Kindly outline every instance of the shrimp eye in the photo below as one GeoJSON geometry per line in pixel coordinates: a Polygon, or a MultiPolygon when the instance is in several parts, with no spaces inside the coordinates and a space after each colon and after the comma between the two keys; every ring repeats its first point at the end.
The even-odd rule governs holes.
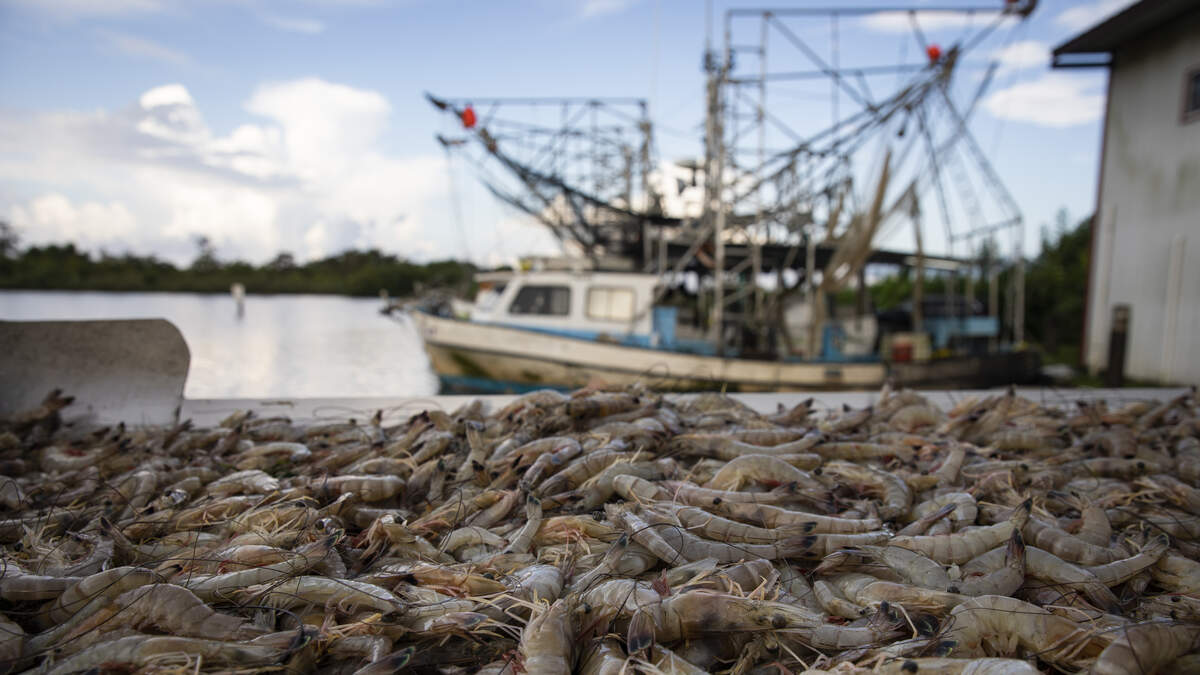
{"type": "Polygon", "coordinates": [[[1181,598],[1178,596],[1172,596],[1171,598],[1171,602],[1177,603],[1181,601],[1181,598]]]}
{"type": "Polygon", "coordinates": [[[718,497],[717,497],[712,500],[713,505],[718,505],[722,503],[722,498],[718,497]]]}
{"type": "Polygon", "coordinates": [[[959,588],[960,587],[955,586],[951,585],[953,586],[948,587],[947,592],[957,594],[961,592],[959,588]]]}
{"type": "Polygon", "coordinates": [[[494,479],[498,477],[499,475],[499,471],[491,471],[489,475],[490,475],[490,477],[494,479]]]}
{"type": "Polygon", "coordinates": [[[787,626],[787,621],[785,617],[781,615],[775,615],[771,621],[772,627],[776,629],[782,629],[787,626]]]}
{"type": "Polygon", "coordinates": [[[813,470],[813,475],[822,475],[823,472],[821,467],[817,467],[817,468],[813,470]]]}
{"type": "Polygon", "coordinates": [[[107,507],[112,506],[112,501],[106,498],[103,502],[103,506],[107,507]]]}
{"type": "Polygon", "coordinates": [[[917,673],[919,670],[919,666],[916,662],[911,660],[907,660],[902,664],[901,669],[903,672],[912,673],[917,673]]]}
{"type": "Polygon", "coordinates": [[[1145,463],[1142,461],[1138,461],[1135,466],[1139,470],[1144,470],[1145,468],[1145,463]]]}
{"type": "Polygon", "coordinates": [[[17,541],[13,546],[14,551],[19,552],[23,551],[23,546],[22,542],[17,541]]]}

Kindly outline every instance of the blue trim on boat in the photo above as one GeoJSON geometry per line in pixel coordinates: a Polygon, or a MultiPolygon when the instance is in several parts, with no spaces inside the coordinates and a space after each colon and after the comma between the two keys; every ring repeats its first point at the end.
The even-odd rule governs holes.
{"type": "MultiPolygon", "coordinates": [[[[576,331],[541,328],[494,322],[479,322],[461,318],[440,315],[416,308],[417,311],[441,320],[467,324],[546,334],[567,339],[578,340],[583,342],[602,343],[598,340],[578,336],[586,331],[576,331]]],[[[642,346],[637,344],[614,344],[631,349],[641,349],[649,351],[684,354],[698,356],[717,357],[715,350],[710,343],[691,340],[677,340],[674,349],[667,349],[661,346],[657,347],[642,346]]],[[[851,362],[855,364],[867,364],[878,363],[882,360],[876,355],[868,355],[850,360],[837,360],[823,359],[817,360],[790,358],[785,360],[792,362],[839,367],[851,362]]],[[[730,351],[720,358],[729,359],[741,358],[737,351],[730,351]]]]}
{"type": "Polygon", "coordinates": [[[571,388],[553,386],[544,384],[534,384],[496,380],[478,377],[446,375],[438,374],[441,383],[440,394],[523,394],[538,390],[552,389],[563,392],[569,392],[571,388]]]}
{"type": "MultiPolygon", "coordinates": [[[[496,322],[478,322],[455,318],[455,320],[464,321],[479,325],[521,330],[592,342],[601,342],[615,344],[620,346],[633,347],[658,351],[708,356],[715,356],[716,352],[712,345],[705,341],[695,340],[675,339],[672,334],[672,344],[651,345],[651,336],[640,334],[616,334],[600,331],[553,328],[496,322]],[[601,340],[602,335],[605,339],[601,340]]],[[[736,359],[736,352],[730,352],[727,357],[736,359]]]]}
{"type": "Polygon", "coordinates": [[[599,342],[601,336],[605,336],[605,341],[624,346],[630,346],[653,349],[650,335],[629,333],[625,334],[586,330],[555,328],[496,322],[471,322],[481,325],[520,329],[538,333],[566,337],[594,342],[599,342]]]}

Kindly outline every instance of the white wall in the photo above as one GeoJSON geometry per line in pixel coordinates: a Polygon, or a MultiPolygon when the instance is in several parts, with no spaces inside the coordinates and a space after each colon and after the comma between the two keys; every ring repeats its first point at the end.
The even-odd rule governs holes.
{"type": "Polygon", "coordinates": [[[1126,366],[1127,376],[1163,382],[1200,383],[1200,119],[1184,125],[1182,117],[1186,73],[1200,67],[1200,10],[1123,48],[1113,55],[1098,214],[1094,236],[1091,289],[1088,306],[1086,350],[1087,365],[1094,371],[1106,367],[1113,305],[1127,302],[1132,309],[1126,366]]]}

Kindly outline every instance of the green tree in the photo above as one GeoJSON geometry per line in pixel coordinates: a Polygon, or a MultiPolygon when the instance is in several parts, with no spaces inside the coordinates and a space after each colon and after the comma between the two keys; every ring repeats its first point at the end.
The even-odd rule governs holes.
{"type": "Polygon", "coordinates": [[[13,257],[17,254],[19,241],[19,236],[13,227],[7,221],[0,221],[0,258],[9,259],[13,257]]]}
{"type": "Polygon", "coordinates": [[[193,238],[197,249],[197,255],[191,266],[191,270],[196,272],[205,273],[213,272],[220,268],[220,264],[216,257],[216,253],[215,248],[210,239],[204,235],[197,235],[193,238]]]}

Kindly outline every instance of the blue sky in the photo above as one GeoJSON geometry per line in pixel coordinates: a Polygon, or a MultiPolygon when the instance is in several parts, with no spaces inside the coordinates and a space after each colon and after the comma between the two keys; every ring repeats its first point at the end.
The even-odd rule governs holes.
{"type": "MultiPolygon", "coordinates": [[[[703,109],[704,3],[699,0],[530,0],[509,2],[400,0],[0,0],[0,216],[14,225],[25,243],[74,241],[91,250],[147,252],[183,263],[194,257],[194,236],[209,236],[221,257],[264,261],[285,250],[307,259],[354,247],[379,247],[417,260],[469,255],[482,264],[504,262],[519,254],[552,250],[549,238],[537,226],[493,202],[461,158],[448,162],[433,134],[454,130],[421,97],[425,90],[448,96],[633,96],[650,98],[660,159],[667,162],[699,155],[703,109]],[[451,199],[460,203],[461,221],[454,215],[451,199]]],[[[1039,227],[1064,206],[1076,217],[1089,213],[1094,203],[1105,75],[1099,71],[1049,71],[1048,49],[1129,3],[1121,0],[1050,1],[1023,23],[1003,26],[958,67],[963,89],[973,84],[991,61],[999,62],[997,74],[970,126],[1025,213],[1027,251],[1036,247],[1039,227]]],[[[905,17],[876,16],[841,20],[842,58],[887,63],[921,56],[905,17]]],[[[924,14],[918,19],[929,39],[948,46],[965,31],[962,24],[924,14]]],[[[795,25],[801,36],[828,47],[828,25],[795,25]]],[[[765,3],[714,1],[718,21],[726,8],[765,3]]],[[[777,114],[803,116],[804,101],[777,114]]],[[[822,89],[812,99],[829,105],[822,89]]]]}

